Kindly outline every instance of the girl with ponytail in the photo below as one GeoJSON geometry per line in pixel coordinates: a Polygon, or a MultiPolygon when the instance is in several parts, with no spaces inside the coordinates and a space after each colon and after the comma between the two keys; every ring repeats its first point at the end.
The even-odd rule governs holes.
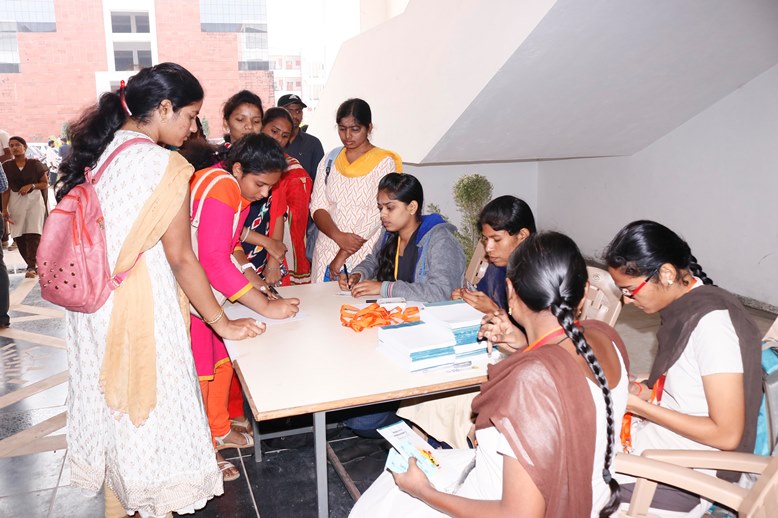
{"type": "Polygon", "coordinates": [[[180,147],[196,126],[194,121],[202,104],[203,90],[196,78],[184,68],[174,63],[163,63],[140,71],[116,92],[108,92],[69,129],[73,148],[60,166],[59,199],[85,180],[85,168],[105,168],[94,190],[102,210],[108,260],[116,272],[130,271],[120,288],[113,292],[104,305],[93,313],[66,312],[66,337],[70,377],[70,394],[68,398],[68,455],[73,485],[93,494],[105,486],[106,516],[132,515],[153,516],[191,513],[204,506],[208,499],[223,493],[222,474],[217,464],[197,381],[188,332],[189,313],[186,298],[209,320],[215,333],[230,339],[252,338],[263,331],[253,319],[229,320],[219,305],[192,249],[189,216],[189,181],[194,169],[177,153],[164,149],[161,145],[180,147]],[[187,440],[170,440],[175,430],[182,430],[187,440]]]}
{"type": "MultiPolygon", "coordinates": [[[[582,306],[587,288],[587,267],[574,241],[561,234],[551,232],[530,235],[511,255],[507,275],[508,304],[512,317],[525,329],[530,345],[488,369],[488,379],[472,406],[477,416],[475,465],[456,494],[446,494],[434,488],[412,458],[407,473],[392,475],[402,493],[392,486],[392,479],[383,474],[357,503],[351,516],[438,516],[440,512],[451,516],[608,517],[618,506],[619,486],[612,476],[616,429],[625,408],[628,391],[626,352],[616,347],[620,340],[613,329],[602,323],[580,325],[574,318],[582,306]]],[[[446,465],[446,450],[437,450],[441,465],[446,465]]]]}
{"type": "MultiPolygon", "coordinates": [[[[622,290],[624,303],[634,305],[648,314],[660,313],[662,325],[657,334],[657,353],[648,379],[631,385],[623,437],[624,450],[638,454],[647,449],[733,450],[750,453],[754,448],[757,416],[761,399],[761,334],[736,296],[714,285],[698,263],[689,246],[680,236],[665,226],[652,221],[634,221],[621,229],[606,248],[604,255],[611,276],[622,290]]],[[[655,513],[664,516],[701,516],[710,505],[695,496],[672,488],[660,486],[652,504],[655,513]]],[[[628,502],[635,479],[619,477],[625,484],[622,499],[628,502]]],[[[734,481],[733,473],[720,471],[718,477],[734,481]]]]}

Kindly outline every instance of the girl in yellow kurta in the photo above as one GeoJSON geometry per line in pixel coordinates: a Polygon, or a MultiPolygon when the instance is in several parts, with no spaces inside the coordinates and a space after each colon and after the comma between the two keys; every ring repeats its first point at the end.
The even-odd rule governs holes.
{"type": "Polygon", "coordinates": [[[332,161],[328,175],[326,170],[331,156],[326,156],[319,165],[312,193],[310,211],[315,222],[320,231],[312,259],[312,282],[335,280],[345,263],[350,268],[356,267],[371,251],[380,233],[381,225],[380,215],[375,205],[375,194],[381,178],[390,172],[402,172],[402,161],[396,153],[373,146],[368,139],[372,128],[372,117],[369,105],[363,99],[349,99],[339,106],[336,118],[339,136],[344,146],[332,161]]]}

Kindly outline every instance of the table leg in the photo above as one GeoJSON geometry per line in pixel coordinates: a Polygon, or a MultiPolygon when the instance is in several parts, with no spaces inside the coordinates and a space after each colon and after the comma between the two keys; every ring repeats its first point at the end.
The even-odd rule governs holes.
{"type": "Polygon", "coordinates": [[[252,417],[251,419],[253,431],[254,444],[255,462],[257,463],[262,462],[261,437],[259,426],[259,422],[252,417]]]}
{"type": "Polygon", "coordinates": [[[318,514],[319,518],[328,518],[328,483],[327,479],[326,436],[326,412],[322,411],[313,413],[313,420],[316,470],[317,490],[318,514]]]}

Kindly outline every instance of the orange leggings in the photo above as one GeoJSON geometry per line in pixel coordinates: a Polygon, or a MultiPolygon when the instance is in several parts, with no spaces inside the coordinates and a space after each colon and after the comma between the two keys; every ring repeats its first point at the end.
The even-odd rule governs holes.
{"type": "Polygon", "coordinates": [[[241,386],[238,376],[233,376],[230,388],[228,407],[229,413],[229,418],[233,418],[244,417],[245,414],[244,409],[244,403],[241,386]]]}
{"type": "Polygon", "coordinates": [[[230,361],[227,361],[217,366],[214,371],[214,376],[212,380],[206,380],[200,379],[200,387],[212,437],[220,437],[229,433],[230,427],[228,404],[231,383],[233,378],[233,368],[230,361]]]}

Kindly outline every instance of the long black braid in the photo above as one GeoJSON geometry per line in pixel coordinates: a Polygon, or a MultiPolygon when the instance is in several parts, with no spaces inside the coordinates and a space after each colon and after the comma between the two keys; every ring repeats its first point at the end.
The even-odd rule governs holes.
{"type": "Polygon", "coordinates": [[[578,354],[585,359],[602,391],[606,406],[607,434],[607,443],[604,467],[602,474],[604,481],[610,486],[611,496],[609,500],[599,513],[601,518],[610,516],[617,508],[619,504],[620,487],[618,483],[612,476],[610,469],[615,451],[615,421],[612,396],[607,379],[599,362],[580,329],[575,323],[573,309],[564,302],[560,304],[552,304],[549,308],[564,330],[567,336],[573,343],[578,354]]]}
{"type": "Polygon", "coordinates": [[[548,310],[554,315],[575,347],[577,353],[585,359],[602,391],[606,405],[607,431],[607,445],[602,477],[611,489],[611,497],[600,513],[601,517],[609,516],[618,508],[620,488],[610,471],[615,451],[616,420],[611,392],[602,367],[581,331],[575,323],[574,310],[584,298],[588,275],[586,264],[576,244],[567,236],[554,232],[543,232],[530,235],[511,255],[507,275],[517,295],[530,310],[537,312],[548,310]]]}
{"type": "Polygon", "coordinates": [[[702,268],[698,263],[696,257],[690,254],[688,268],[691,273],[702,280],[703,284],[708,285],[714,285],[713,280],[709,278],[702,268]]]}

